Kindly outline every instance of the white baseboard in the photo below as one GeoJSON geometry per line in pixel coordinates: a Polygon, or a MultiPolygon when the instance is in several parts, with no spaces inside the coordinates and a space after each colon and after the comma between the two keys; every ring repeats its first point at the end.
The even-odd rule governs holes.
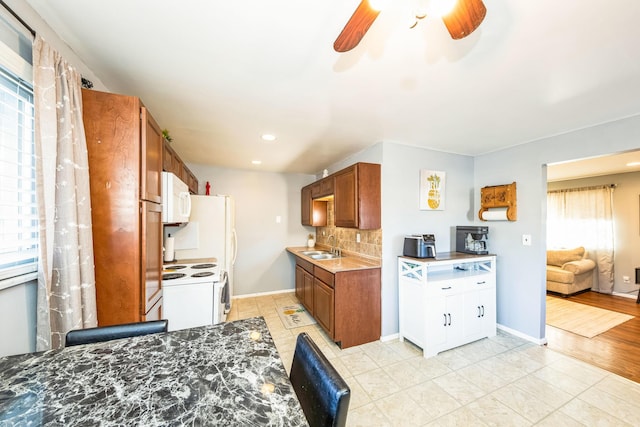
{"type": "Polygon", "coordinates": [[[496,327],[501,330],[515,336],[531,342],[538,345],[546,345],[547,343],[546,338],[535,338],[512,329],[500,324],[497,324],[496,327]]]}
{"type": "Polygon", "coordinates": [[[248,294],[233,296],[232,299],[240,299],[258,297],[271,295],[289,293],[294,293],[296,289],[286,289],[288,290],[283,290],[273,291],[258,293],[248,294]]]}
{"type": "Polygon", "coordinates": [[[394,333],[396,334],[392,334],[379,337],[381,342],[386,342],[394,340],[399,338],[399,333],[394,333]]]}

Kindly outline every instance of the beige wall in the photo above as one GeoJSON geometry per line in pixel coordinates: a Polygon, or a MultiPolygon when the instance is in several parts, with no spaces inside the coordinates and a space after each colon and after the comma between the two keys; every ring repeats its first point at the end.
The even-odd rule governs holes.
{"type": "Polygon", "coordinates": [[[615,184],[616,186],[613,196],[614,216],[614,251],[614,292],[625,293],[636,291],[639,287],[635,283],[635,268],[640,266],[640,215],[640,172],[629,173],[601,176],[572,180],[553,182],[548,183],[548,189],[552,190],[585,187],[589,186],[615,184]],[[624,283],[623,276],[628,276],[630,283],[624,283]]]}

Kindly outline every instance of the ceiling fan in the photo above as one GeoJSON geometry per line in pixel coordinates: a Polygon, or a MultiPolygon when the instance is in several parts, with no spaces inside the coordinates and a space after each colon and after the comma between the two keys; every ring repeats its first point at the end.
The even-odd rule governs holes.
{"type": "MultiPolygon", "coordinates": [[[[485,6],[481,0],[455,0],[453,7],[448,13],[442,15],[442,19],[448,31],[453,39],[461,39],[472,33],[482,22],[486,14],[486,10],[485,6]]],[[[338,52],[345,52],[350,50],[357,46],[379,14],[380,10],[372,4],[374,0],[362,0],[359,4],[351,17],[334,43],[334,49],[338,52]]],[[[416,23],[410,27],[415,27],[418,21],[426,17],[426,13],[415,13],[416,23]]]]}

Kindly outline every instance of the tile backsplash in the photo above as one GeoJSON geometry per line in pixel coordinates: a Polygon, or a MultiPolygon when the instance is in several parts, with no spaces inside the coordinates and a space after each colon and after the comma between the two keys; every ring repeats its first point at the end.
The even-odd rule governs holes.
{"type": "Polygon", "coordinates": [[[382,233],[381,229],[371,230],[360,230],[351,228],[335,227],[334,223],[334,203],[331,199],[327,204],[327,226],[323,227],[316,227],[316,243],[324,245],[329,245],[333,244],[342,250],[352,252],[371,257],[381,258],[382,248],[382,233]],[[356,242],[357,234],[360,234],[360,243],[356,242]],[[335,243],[328,237],[335,236],[335,243]]]}

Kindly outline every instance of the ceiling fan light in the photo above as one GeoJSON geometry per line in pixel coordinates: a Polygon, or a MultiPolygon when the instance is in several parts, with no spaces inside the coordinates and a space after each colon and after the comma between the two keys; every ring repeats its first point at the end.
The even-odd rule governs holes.
{"type": "Polygon", "coordinates": [[[434,16],[441,17],[446,16],[452,13],[458,2],[458,0],[433,0],[429,3],[428,12],[429,16],[434,16]]]}
{"type": "Polygon", "coordinates": [[[389,2],[389,0],[368,0],[369,6],[372,9],[379,12],[383,10],[388,6],[389,2]]]}
{"type": "Polygon", "coordinates": [[[461,39],[467,36],[477,29],[484,19],[486,14],[486,7],[481,0],[458,0],[454,9],[449,15],[442,16],[443,21],[453,39],[461,39]]]}

